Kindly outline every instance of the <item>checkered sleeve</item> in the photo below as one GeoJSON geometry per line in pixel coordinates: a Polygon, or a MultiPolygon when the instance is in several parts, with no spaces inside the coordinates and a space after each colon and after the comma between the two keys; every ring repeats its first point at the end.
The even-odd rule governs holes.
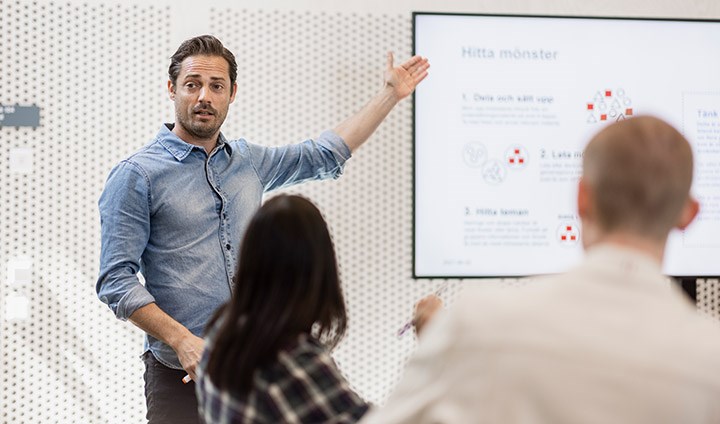
{"type": "Polygon", "coordinates": [[[368,411],[369,406],[359,395],[354,392],[325,347],[311,337],[303,335],[293,349],[280,351],[275,362],[257,371],[253,380],[253,390],[246,396],[236,396],[226,391],[217,389],[204,372],[207,360],[206,354],[200,362],[197,392],[200,415],[205,423],[229,424],[237,422],[241,423],[336,424],[356,423],[368,411]]]}
{"type": "Polygon", "coordinates": [[[288,378],[268,389],[268,395],[272,398],[278,414],[277,419],[284,422],[313,423],[356,423],[367,411],[369,406],[361,397],[354,392],[326,349],[313,341],[308,341],[303,349],[291,353],[282,351],[278,358],[280,362],[288,372],[288,378]]]}

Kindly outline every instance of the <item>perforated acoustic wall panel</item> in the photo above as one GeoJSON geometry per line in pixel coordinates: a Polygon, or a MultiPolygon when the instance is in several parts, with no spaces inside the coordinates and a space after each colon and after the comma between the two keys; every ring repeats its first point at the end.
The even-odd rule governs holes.
{"type": "Polygon", "coordinates": [[[135,423],[143,421],[145,410],[142,388],[142,332],[115,319],[109,309],[98,300],[94,290],[99,258],[99,221],[96,202],[110,168],[122,157],[146,143],[167,115],[164,91],[169,43],[167,9],[150,6],[86,5],[9,0],[0,1],[0,104],[38,105],[41,109],[40,128],[0,128],[0,297],[0,357],[0,423],[135,423]],[[24,160],[29,152],[33,160],[24,160]]]}
{"type": "Polygon", "coordinates": [[[697,280],[696,296],[697,302],[697,306],[700,312],[720,322],[720,282],[716,279],[708,279],[706,280],[697,280]]]}

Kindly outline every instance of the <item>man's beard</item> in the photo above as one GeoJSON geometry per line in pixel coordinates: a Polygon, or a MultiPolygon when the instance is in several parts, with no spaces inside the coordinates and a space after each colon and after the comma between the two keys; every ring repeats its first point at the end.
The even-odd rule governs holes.
{"type": "Polygon", "coordinates": [[[176,121],[182,126],[185,131],[195,138],[205,139],[214,135],[222,125],[224,118],[218,114],[217,110],[209,106],[202,106],[194,108],[192,113],[185,119],[180,113],[176,113],[176,121]],[[201,111],[206,111],[212,113],[212,117],[217,118],[218,125],[213,125],[209,122],[201,123],[193,120],[193,115],[201,111]]]}

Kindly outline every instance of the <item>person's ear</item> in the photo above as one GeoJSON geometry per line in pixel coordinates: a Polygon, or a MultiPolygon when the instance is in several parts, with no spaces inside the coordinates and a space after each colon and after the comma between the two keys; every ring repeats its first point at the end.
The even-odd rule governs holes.
{"type": "Polygon", "coordinates": [[[700,208],[700,204],[696,199],[691,196],[689,196],[682,210],[676,226],[678,229],[682,230],[686,229],[695,218],[699,212],[700,208]]]}
{"type": "Polygon", "coordinates": [[[174,101],[175,95],[175,88],[171,80],[168,80],[167,86],[168,88],[169,98],[174,101]]]}
{"type": "Polygon", "coordinates": [[[578,216],[582,219],[589,217],[591,212],[591,196],[590,189],[588,185],[586,180],[581,177],[578,183],[577,198],[577,206],[578,216]]]}
{"type": "Polygon", "coordinates": [[[233,103],[235,99],[237,92],[237,83],[234,83],[232,87],[232,93],[230,99],[230,103],[233,103]]]}
{"type": "Polygon", "coordinates": [[[594,194],[593,189],[587,180],[581,177],[578,183],[577,200],[577,211],[582,227],[582,235],[581,237],[583,248],[587,249],[598,241],[600,237],[599,229],[597,227],[597,223],[593,221],[597,219],[596,215],[594,194]]]}

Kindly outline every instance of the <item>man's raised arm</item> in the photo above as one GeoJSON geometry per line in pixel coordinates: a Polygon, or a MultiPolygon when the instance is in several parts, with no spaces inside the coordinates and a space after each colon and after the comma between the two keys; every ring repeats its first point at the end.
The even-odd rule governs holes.
{"type": "Polygon", "coordinates": [[[427,71],[429,67],[428,59],[420,56],[414,56],[400,66],[393,66],[393,53],[388,51],[387,60],[387,67],[384,73],[384,88],[369,101],[362,109],[339,124],[334,130],[345,142],[353,152],[367,140],[398,102],[412,93],[420,82],[428,75],[427,71]]]}

